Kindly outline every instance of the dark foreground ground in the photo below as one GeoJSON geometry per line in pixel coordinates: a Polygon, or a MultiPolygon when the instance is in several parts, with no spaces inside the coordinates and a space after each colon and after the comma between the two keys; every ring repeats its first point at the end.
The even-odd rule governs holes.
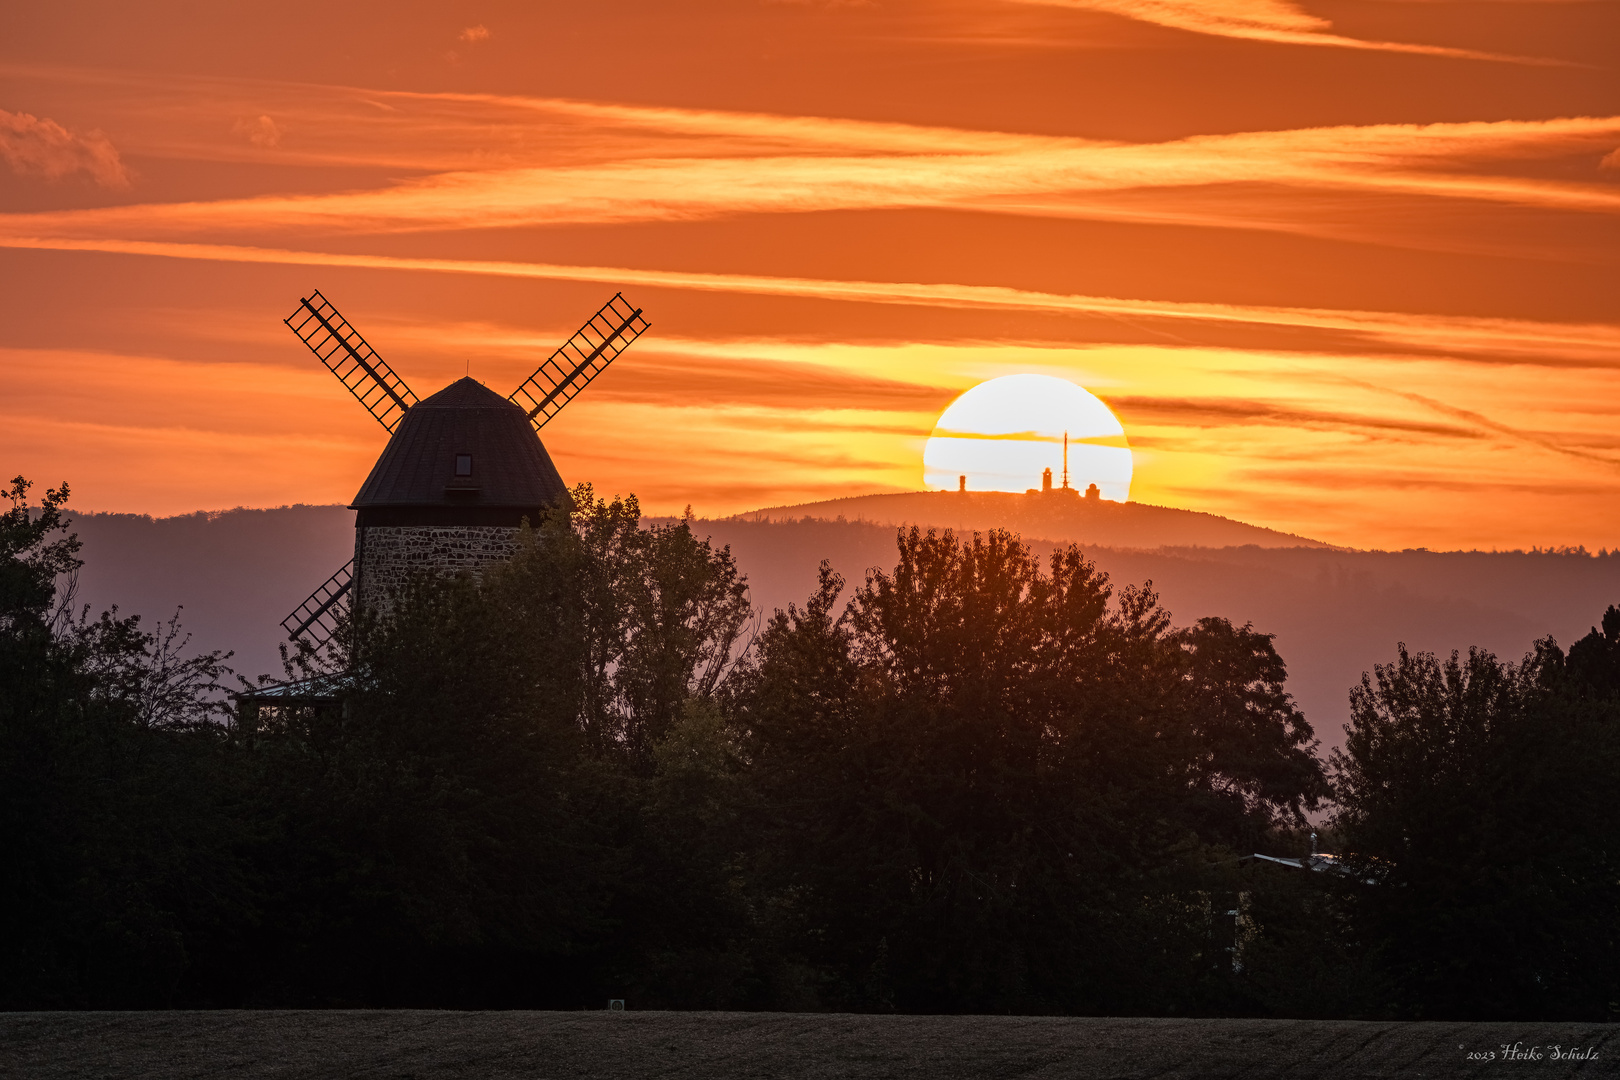
{"type": "Polygon", "coordinates": [[[721,1013],[582,1013],[360,1011],[0,1014],[0,1077],[183,1080],[190,1078],[384,1078],[402,1080],[605,1077],[614,1078],[918,1077],[1121,1078],[1224,1077],[1262,1078],[1620,1076],[1620,1025],[1317,1022],[1313,1021],[930,1017],[721,1013]],[[1595,1051],[1595,1060],[1557,1060],[1553,1049],[1595,1051]],[[1503,1044],[1516,1044],[1525,1057],[1503,1061],[1503,1044]]]}

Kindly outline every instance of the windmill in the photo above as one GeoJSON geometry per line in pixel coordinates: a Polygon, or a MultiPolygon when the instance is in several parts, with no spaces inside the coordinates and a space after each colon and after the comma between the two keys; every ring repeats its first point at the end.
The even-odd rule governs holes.
{"type": "Polygon", "coordinates": [[[329,641],[346,609],[385,610],[394,591],[419,570],[474,570],[512,554],[521,522],[566,498],[567,489],[537,434],[649,326],[641,311],[616,294],[506,398],[466,377],[421,400],[324,296],[316,290],[284,322],[391,436],[350,508],[357,510],[354,558],[318,587],[282,624],[289,638],[319,649],[329,641]]]}

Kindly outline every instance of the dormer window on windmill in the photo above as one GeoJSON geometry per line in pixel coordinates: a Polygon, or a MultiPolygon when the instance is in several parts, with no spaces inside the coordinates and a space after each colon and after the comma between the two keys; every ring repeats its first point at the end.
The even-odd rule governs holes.
{"type": "Polygon", "coordinates": [[[473,455],[469,453],[456,453],[453,457],[453,477],[446,486],[445,495],[453,501],[463,502],[481,499],[480,485],[473,479],[473,455]]]}

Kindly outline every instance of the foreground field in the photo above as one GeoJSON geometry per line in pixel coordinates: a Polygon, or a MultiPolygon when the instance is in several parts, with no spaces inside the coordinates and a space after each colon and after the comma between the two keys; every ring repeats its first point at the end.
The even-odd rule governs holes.
{"type": "Polygon", "coordinates": [[[1287,1078],[1535,1076],[1613,1076],[1620,1056],[1620,1026],[1571,1024],[1359,1023],[1355,1022],[600,1012],[587,1013],[346,1011],[262,1012],[42,1013],[0,1015],[0,1077],[183,1080],[190,1078],[385,1078],[403,1080],[605,1077],[631,1078],[878,1077],[1164,1078],[1201,1077],[1287,1078]],[[1516,1044],[1521,1057],[1503,1060],[1503,1047],[1516,1044]]]}

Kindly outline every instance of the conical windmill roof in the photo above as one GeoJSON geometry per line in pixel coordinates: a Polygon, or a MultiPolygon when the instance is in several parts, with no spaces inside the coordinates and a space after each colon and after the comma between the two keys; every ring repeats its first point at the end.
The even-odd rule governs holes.
{"type": "Polygon", "coordinates": [[[359,510],[390,508],[504,508],[533,509],[557,503],[566,498],[567,488],[522,409],[470,377],[461,379],[408,409],[350,507],[359,510]],[[463,459],[463,473],[458,475],[458,457],[463,459]]]}

